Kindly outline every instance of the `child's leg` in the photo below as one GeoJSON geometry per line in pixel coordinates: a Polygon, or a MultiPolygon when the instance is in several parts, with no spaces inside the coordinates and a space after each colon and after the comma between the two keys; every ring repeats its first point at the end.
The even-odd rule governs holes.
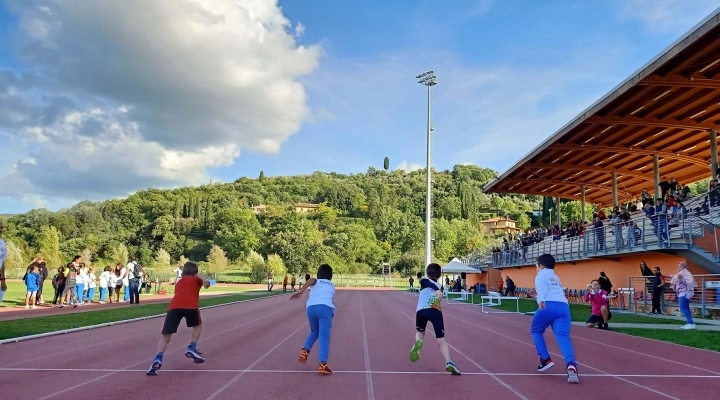
{"type": "Polygon", "coordinates": [[[319,335],[319,320],[320,316],[318,310],[318,306],[309,306],[307,310],[308,321],[311,329],[302,347],[309,352],[312,348],[318,339],[319,335]]]}
{"type": "Polygon", "coordinates": [[[543,361],[550,358],[543,335],[547,327],[551,325],[554,319],[554,315],[547,307],[547,301],[545,310],[538,309],[534,315],[531,327],[531,335],[536,348],[537,353],[543,361]]]}
{"type": "Polygon", "coordinates": [[[334,315],[334,311],[331,307],[325,306],[320,306],[318,323],[319,333],[318,335],[319,339],[319,363],[327,363],[329,355],[330,340],[330,336],[332,325],[332,320],[334,315]]]}
{"type": "Polygon", "coordinates": [[[37,293],[38,292],[34,291],[29,294],[30,296],[30,304],[33,308],[36,304],[36,299],[37,293]]]}
{"type": "Polygon", "coordinates": [[[550,302],[545,305],[550,304],[550,307],[555,309],[555,318],[552,322],[552,328],[559,347],[565,359],[565,365],[576,365],[574,351],[570,336],[571,320],[569,305],[557,302],[550,302]]]}
{"type": "Polygon", "coordinates": [[[162,359],[162,353],[163,355],[166,350],[168,345],[171,340],[172,334],[162,334],[160,340],[158,344],[158,354],[162,359]]]}
{"type": "Polygon", "coordinates": [[[447,362],[451,360],[449,353],[449,347],[447,342],[445,338],[441,337],[442,338],[437,338],[437,341],[439,345],[441,353],[447,362]]]}
{"type": "Polygon", "coordinates": [[[604,322],[604,323],[608,323],[609,319],[609,310],[607,306],[601,306],[601,314],[603,318],[604,322]]]}
{"type": "Polygon", "coordinates": [[[26,293],[25,305],[26,307],[29,306],[30,297],[32,292],[27,291],[29,292],[26,293]]]}

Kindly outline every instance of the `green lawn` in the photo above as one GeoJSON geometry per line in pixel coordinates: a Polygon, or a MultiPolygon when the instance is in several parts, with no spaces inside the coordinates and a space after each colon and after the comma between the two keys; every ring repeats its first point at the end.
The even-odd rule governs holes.
{"type": "Polygon", "coordinates": [[[720,332],[714,331],[680,331],[672,329],[655,329],[633,328],[612,328],[612,331],[640,337],[664,341],[687,346],[715,351],[720,351],[720,332]]]}
{"type": "MultiPolygon", "coordinates": [[[[126,307],[78,313],[29,318],[5,321],[0,321],[0,339],[5,339],[75,328],[135,318],[146,317],[165,313],[167,309],[167,303],[141,305],[133,307],[126,307]]],[[[214,297],[200,298],[200,307],[223,304],[252,298],[272,296],[281,294],[283,292],[253,292],[245,294],[236,294],[214,297]]]]}
{"type": "MultiPolygon", "coordinates": [[[[8,289],[5,295],[3,302],[0,303],[0,307],[10,307],[21,306],[25,304],[26,286],[22,281],[16,280],[7,282],[8,289]]],[[[220,283],[207,289],[203,289],[203,292],[232,293],[240,293],[255,290],[262,290],[266,286],[260,285],[255,288],[228,286],[220,283]]],[[[46,303],[51,303],[54,296],[54,289],[48,279],[44,286],[44,299],[46,303]]],[[[155,288],[153,287],[149,294],[141,293],[141,299],[150,299],[155,297],[155,288]]],[[[162,285],[162,289],[168,290],[168,294],[173,295],[174,286],[170,285],[162,285]]],[[[95,302],[99,300],[99,288],[96,288],[94,298],[95,302]]]]}
{"type": "MultiPolygon", "coordinates": [[[[685,325],[685,321],[661,318],[656,318],[640,315],[627,315],[614,313],[610,323],[626,323],[649,324],[685,325]]],[[[590,305],[582,304],[570,303],[572,321],[581,322],[587,321],[590,314],[590,305]]],[[[535,300],[531,299],[520,299],[519,304],[520,312],[525,313],[537,311],[537,304],[535,300]]],[[[494,306],[494,308],[506,311],[515,311],[516,306],[514,301],[506,301],[500,306],[494,306]]],[[[481,304],[480,295],[474,295],[474,304],[481,304]]],[[[701,320],[695,322],[701,324],[701,320]]]]}

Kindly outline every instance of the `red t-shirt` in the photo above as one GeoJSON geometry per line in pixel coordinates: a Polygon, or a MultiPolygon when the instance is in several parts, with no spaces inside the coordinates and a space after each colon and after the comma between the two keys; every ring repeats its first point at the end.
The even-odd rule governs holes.
{"type": "Polygon", "coordinates": [[[184,276],[175,284],[175,294],[169,305],[168,310],[177,309],[199,309],[199,294],[200,290],[203,286],[203,280],[195,276],[184,276]]]}

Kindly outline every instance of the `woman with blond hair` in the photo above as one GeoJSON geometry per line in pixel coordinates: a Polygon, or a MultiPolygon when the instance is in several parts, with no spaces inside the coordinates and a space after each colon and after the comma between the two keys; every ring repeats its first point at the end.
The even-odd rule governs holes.
{"type": "Polygon", "coordinates": [[[683,262],[678,262],[678,272],[676,275],[672,276],[671,283],[677,295],[680,310],[686,319],[686,324],[680,329],[688,330],[697,328],[696,327],[692,318],[692,313],[689,306],[690,301],[694,294],[694,290],[697,285],[693,276],[687,269],[687,263],[683,262]]]}

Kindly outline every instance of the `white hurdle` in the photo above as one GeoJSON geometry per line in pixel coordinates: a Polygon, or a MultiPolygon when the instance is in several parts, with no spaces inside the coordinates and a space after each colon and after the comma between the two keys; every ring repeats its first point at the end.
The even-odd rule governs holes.
{"type": "Polygon", "coordinates": [[[460,304],[467,304],[472,305],[472,294],[464,289],[459,292],[452,292],[445,289],[443,295],[446,300],[446,304],[453,304],[451,303],[460,304]],[[459,296],[451,299],[450,295],[456,295],[459,296]],[[471,303],[466,301],[471,300],[471,303]]]}
{"type": "Polygon", "coordinates": [[[515,313],[520,314],[519,305],[519,297],[502,296],[499,292],[488,292],[488,295],[484,296],[480,296],[481,302],[480,301],[481,311],[486,314],[490,314],[490,310],[495,310],[492,312],[501,313],[509,313],[513,314],[515,313]],[[503,300],[511,301],[515,301],[516,305],[516,312],[495,309],[491,308],[493,307],[502,305],[503,300]],[[488,307],[488,310],[485,308],[488,307]]]}

